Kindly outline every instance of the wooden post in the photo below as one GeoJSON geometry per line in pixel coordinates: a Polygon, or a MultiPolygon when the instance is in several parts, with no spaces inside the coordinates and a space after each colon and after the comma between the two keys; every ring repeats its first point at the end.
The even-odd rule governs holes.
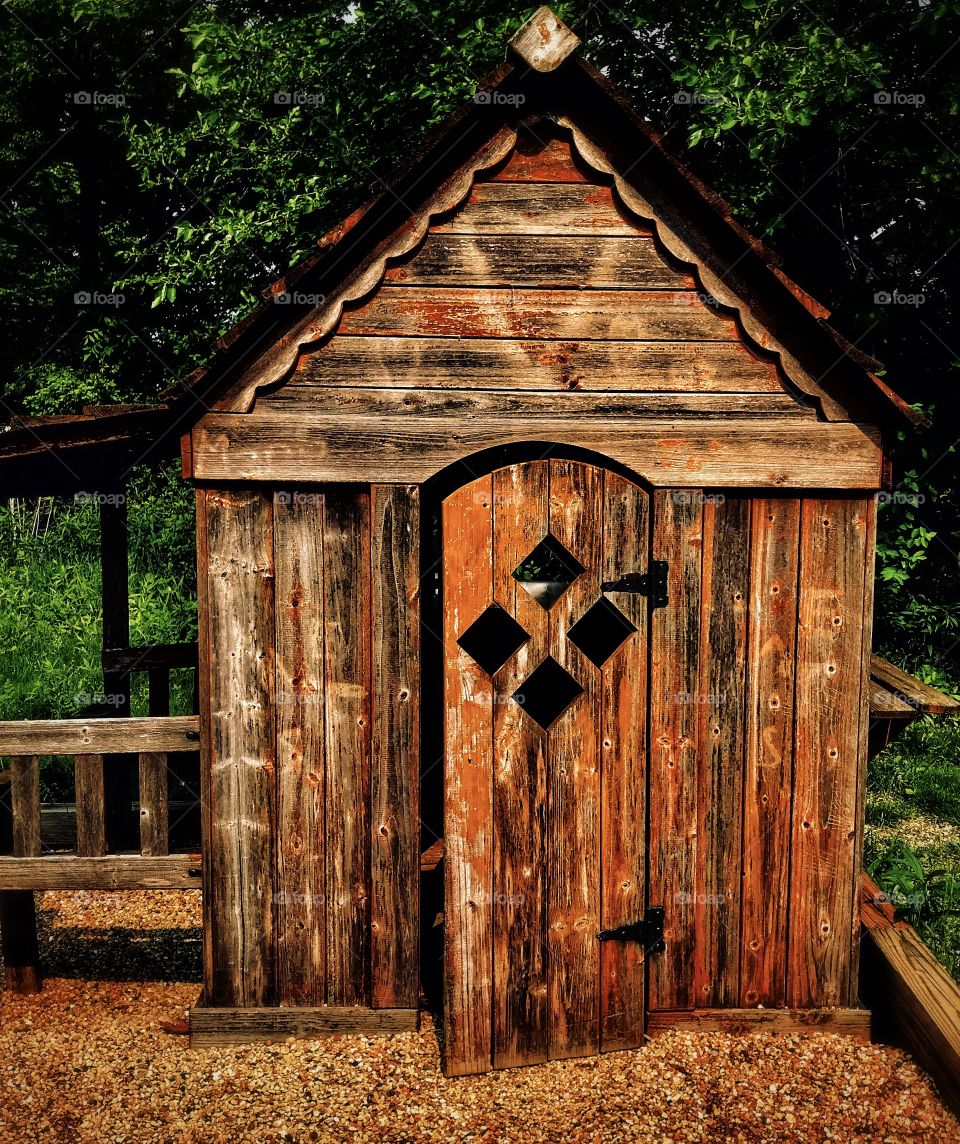
{"type": "MultiPolygon", "coordinates": [[[[6,988],[13,993],[32,994],[40,991],[41,981],[35,900],[31,890],[0,891],[0,946],[4,964],[6,988]]],[[[10,782],[0,789],[0,815],[5,821],[0,836],[3,851],[19,857],[37,857],[40,853],[39,763],[37,757],[15,757],[10,762],[10,782]]]]}
{"type": "MultiPolygon", "coordinates": [[[[129,647],[128,525],[126,485],[121,485],[105,493],[100,505],[101,600],[102,604],[104,650],[129,647]]],[[[107,848],[114,850],[137,848],[138,843],[131,807],[134,800],[134,777],[137,768],[131,756],[105,759],[104,773],[105,820],[107,848]]],[[[119,717],[130,717],[130,672],[103,670],[104,691],[111,712],[119,717]]]]}

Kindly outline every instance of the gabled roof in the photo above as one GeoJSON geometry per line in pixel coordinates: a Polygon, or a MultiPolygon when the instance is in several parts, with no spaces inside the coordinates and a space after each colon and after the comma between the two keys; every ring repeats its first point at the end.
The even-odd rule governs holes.
{"type": "Polygon", "coordinates": [[[467,196],[475,175],[505,159],[515,145],[518,127],[545,117],[569,131],[578,157],[610,180],[622,204],[654,225],[662,244],[681,261],[692,264],[707,293],[735,312],[748,335],[759,346],[778,355],[785,374],[802,390],[818,399],[825,417],[877,423],[924,423],[924,419],[875,375],[881,364],[856,350],[826,322],[830,312],[786,276],[776,255],[738,224],[729,205],[682,166],[653,129],[631,109],[623,93],[577,54],[578,40],[548,8],[541,8],[511,40],[509,61],[481,83],[473,100],[450,117],[434,134],[420,157],[388,186],[321,239],[316,252],[264,290],[264,302],[217,342],[212,360],[163,394],[168,403],[193,399],[206,406],[238,411],[249,407],[258,388],[280,382],[302,349],[334,331],[345,306],[360,299],[378,285],[389,260],[411,251],[423,237],[433,217],[457,206],[467,196]],[[323,296],[320,305],[275,305],[275,297],[323,296]]]}
{"type": "MultiPolygon", "coordinates": [[[[162,394],[163,403],[145,420],[141,411],[116,413],[123,434],[129,429],[137,440],[116,459],[138,452],[153,455],[159,441],[186,430],[208,410],[249,410],[259,389],[279,383],[291,371],[301,351],[334,333],[345,306],[364,298],[380,284],[389,262],[417,248],[434,218],[463,204],[478,174],[506,160],[516,145],[519,129],[547,120],[568,135],[577,157],[610,184],[623,207],[651,224],[659,240],[674,257],[691,266],[704,291],[735,315],[754,344],[777,356],[784,374],[800,390],[814,398],[824,418],[888,426],[927,422],[876,375],[881,365],[857,350],[828,324],[829,311],[785,275],[778,256],[736,222],[731,207],[690,173],[667,148],[662,137],[631,108],[624,94],[577,54],[579,40],[548,8],[540,8],[511,40],[509,60],[479,84],[477,95],[436,129],[421,154],[378,194],[319,240],[318,250],[265,289],[262,303],[216,342],[211,360],[162,394]],[[294,301],[279,306],[275,299],[292,297],[294,301]],[[320,296],[317,304],[295,300],[320,296]]],[[[0,436],[0,465],[33,452],[46,441],[64,450],[74,445],[86,451],[112,442],[112,428],[89,415],[68,423],[44,419],[0,436]]]]}

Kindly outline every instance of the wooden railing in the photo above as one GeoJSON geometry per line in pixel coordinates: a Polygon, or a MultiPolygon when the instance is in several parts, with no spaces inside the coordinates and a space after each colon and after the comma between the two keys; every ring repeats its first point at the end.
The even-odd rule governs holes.
{"type": "Polygon", "coordinates": [[[0,755],[9,758],[9,767],[0,777],[0,801],[9,805],[9,842],[0,855],[0,890],[179,888],[198,886],[200,860],[197,854],[170,854],[167,772],[169,753],[196,752],[199,746],[199,717],[166,717],[0,722],[0,755]],[[40,756],[74,756],[76,803],[76,851],[43,855],[41,841],[40,756]],[[139,852],[109,852],[104,774],[106,766],[135,766],[139,773],[139,852]]]}

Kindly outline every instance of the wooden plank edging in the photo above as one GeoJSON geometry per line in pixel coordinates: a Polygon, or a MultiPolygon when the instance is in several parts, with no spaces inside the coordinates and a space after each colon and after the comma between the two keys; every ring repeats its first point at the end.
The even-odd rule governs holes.
{"type": "Polygon", "coordinates": [[[289,1038],[309,1038],[340,1034],[392,1034],[417,1030],[419,1026],[419,1010],[405,1008],[373,1009],[362,1007],[272,1007],[222,1008],[199,1006],[189,1010],[190,1048],[282,1040],[289,1038]]]}
{"type": "Polygon", "coordinates": [[[918,932],[905,922],[895,920],[894,906],[864,870],[860,882],[860,919],[863,923],[863,933],[860,976],[860,994],[866,1003],[873,1004],[875,1015],[875,1039],[893,1044],[904,1049],[930,1074],[944,1103],[960,1116],[960,987],[922,941],[918,932]]]}
{"type": "Polygon", "coordinates": [[[707,1009],[652,1012],[648,1015],[647,1038],[677,1027],[694,1032],[719,1032],[732,1034],[829,1032],[849,1036],[868,1043],[871,1038],[871,1014],[868,1010],[848,1008],[820,1009],[707,1009]]]}
{"type": "Polygon", "coordinates": [[[895,919],[893,906],[867,873],[863,871],[861,885],[861,919],[863,924],[861,994],[865,1001],[874,1005],[876,1039],[903,1047],[931,1076],[942,1099],[956,1115],[960,1115],[960,988],[910,925],[895,919]]]}

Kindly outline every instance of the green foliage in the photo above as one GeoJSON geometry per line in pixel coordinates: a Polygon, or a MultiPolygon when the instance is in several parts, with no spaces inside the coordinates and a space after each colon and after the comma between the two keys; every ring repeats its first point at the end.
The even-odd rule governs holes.
{"type": "Polygon", "coordinates": [[[865,848],[864,863],[867,870],[895,906],[898,916],[913,925],[937,957],[953,976],[960,976],[960,848],[954,847],[952,851],[922,856],[899,838],[879,844],[868,831],[865,848]]]}

